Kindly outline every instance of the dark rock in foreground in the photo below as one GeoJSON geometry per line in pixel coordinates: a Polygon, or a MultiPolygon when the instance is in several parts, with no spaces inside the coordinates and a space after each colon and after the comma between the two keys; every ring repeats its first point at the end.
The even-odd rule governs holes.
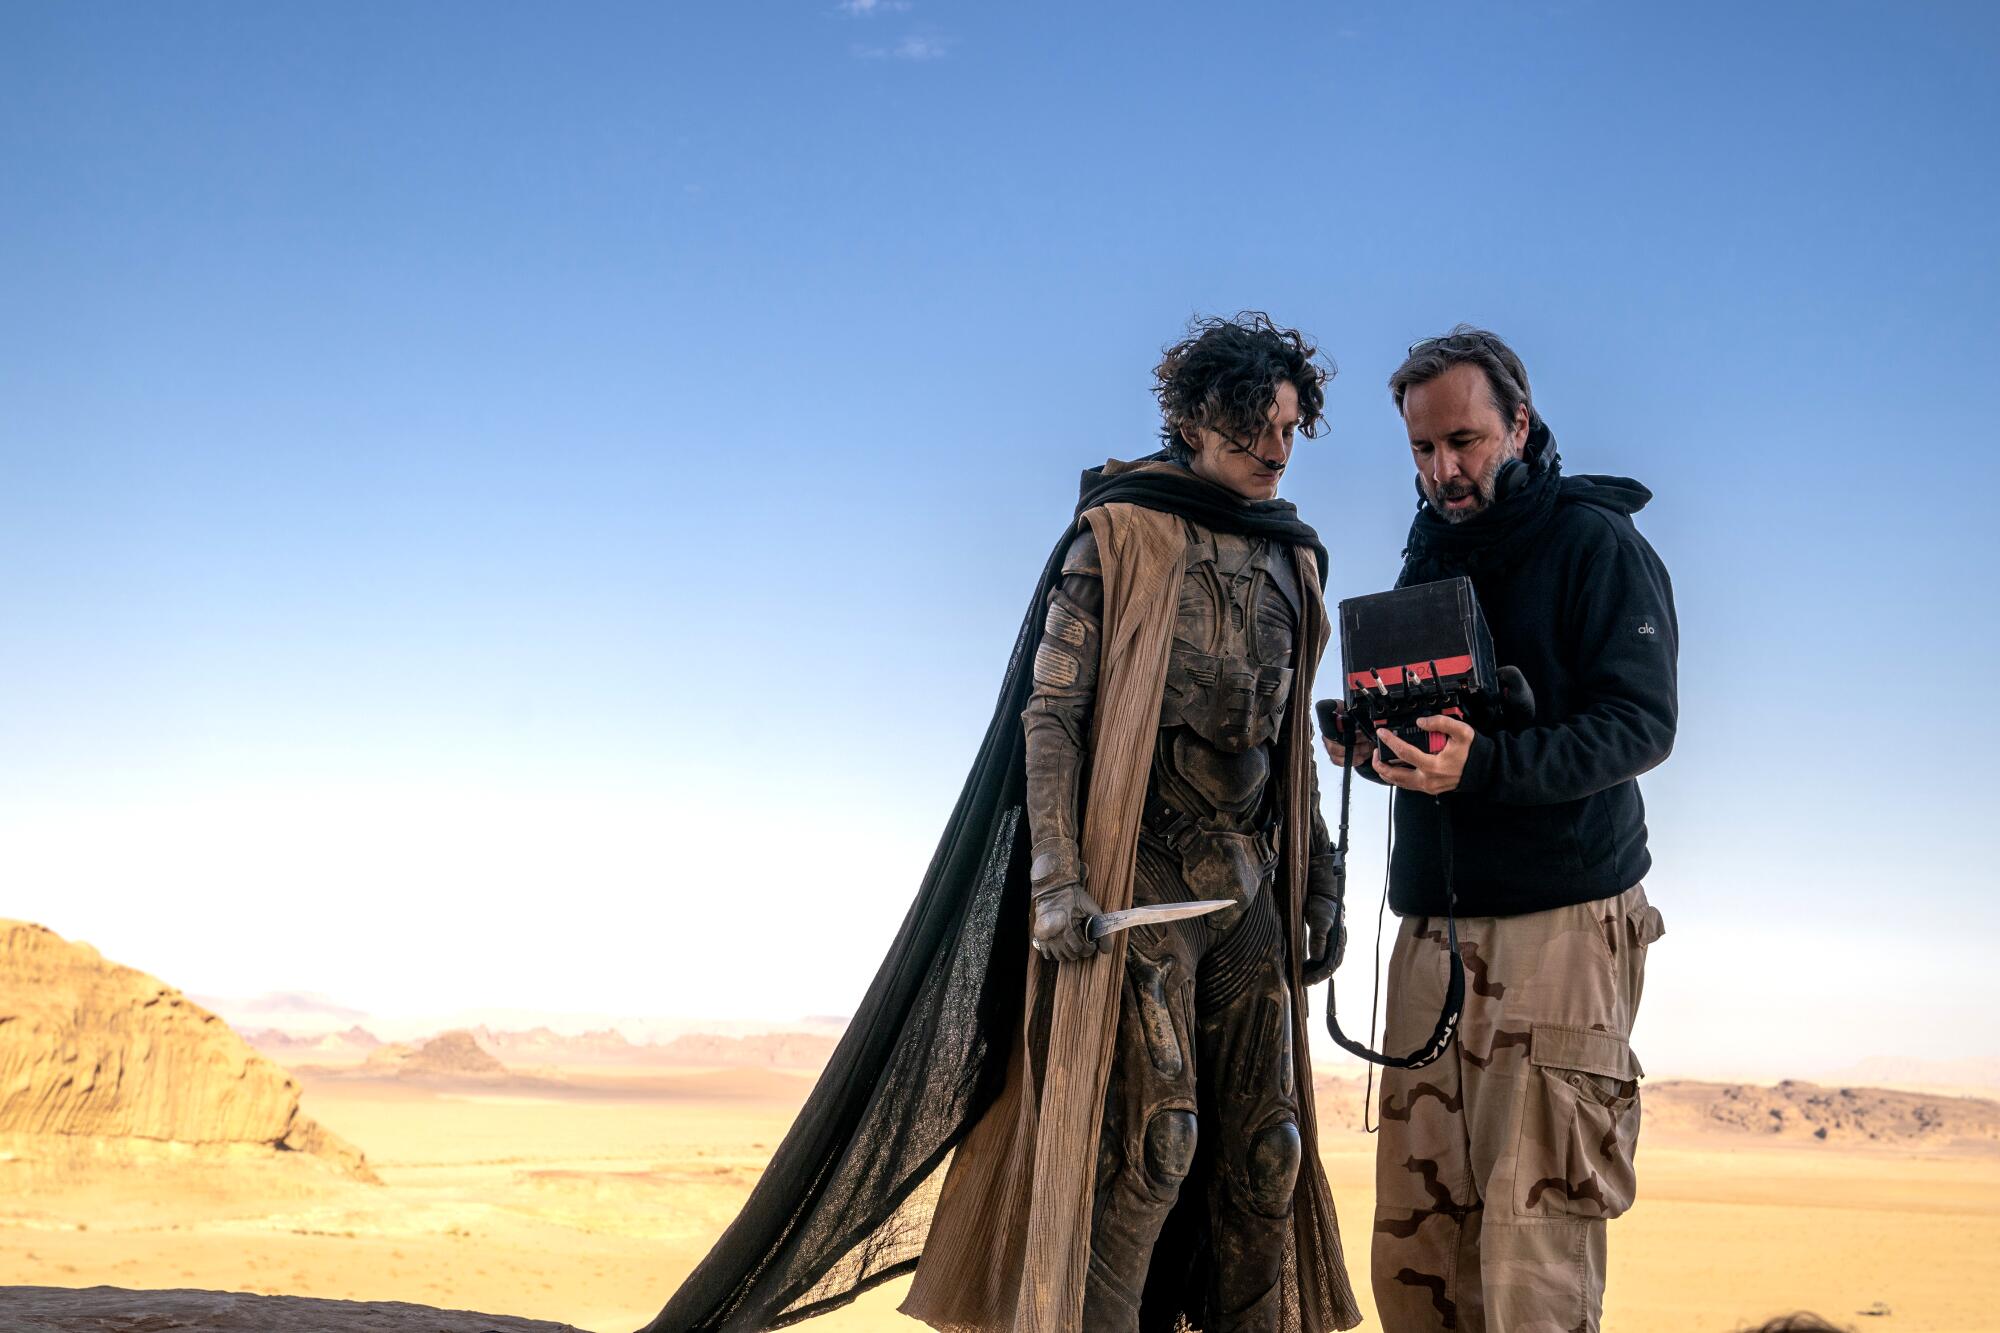
{"type": "Polygon", "coordinates": [[[101,1286],[85,1289],[42,1287],[0,1287],[0,1325],[9,1333],[584,1333],[571,1325],[462,1311],[449,1311],[403,1302],[359,1302],[193,1290],[134,1291],[101,1286]]]}

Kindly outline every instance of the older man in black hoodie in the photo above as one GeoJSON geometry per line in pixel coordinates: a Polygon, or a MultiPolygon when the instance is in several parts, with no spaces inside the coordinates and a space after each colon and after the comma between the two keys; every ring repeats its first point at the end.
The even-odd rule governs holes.
{"type": "Polygon", "coordinates": [[[1390,970],[1387,1049],[1414,1048],[1434,1023],[1446,987],[1446,913],[1454,914],[1468,985],[1458,1041],[1434,1065],[1384,1073],[1372,1281],[1385,1329],[1513,1332],[1598,1329],[1605,1273],[1606,1224],[1633,1200],[1640,1066],[1629,1045],[1648,947],[1664,930],[1640,883],[1651,865],[1637,777],[1667,757],[1675,734],[1677,629],[1667,571],[1630,519],[1652,496],[1629,478],[1563,475],[1553,436],[1534,408],[1522,362],[1495,334],[1463,326],[1415,345],[1389,384],[1408,431],[1421,498],[1398,586],[1469,575],[1503,663],[1521,667],[1535,696],[1534,715],[1485,732],[1444,716],[1419,723],[1446,740],[1434,755],[1382,733],[1386,753],[1327,745],[1332,757],[1396,787],[1390,902],[1402,920],[1390,970]]]}

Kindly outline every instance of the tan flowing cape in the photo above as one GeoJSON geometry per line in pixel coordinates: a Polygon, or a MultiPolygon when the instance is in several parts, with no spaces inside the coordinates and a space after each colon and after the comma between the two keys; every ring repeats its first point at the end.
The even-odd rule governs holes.
{"type": "MultiPolygon", "coordinates": [[[[1074,1333],[1079,1330],[1086,1278],[1098,1143],[1119,1010],[1126,938],[1122,933],[1096,958],[1051,969],[1029,954],[1020,962],[1029,994],[1003,1092],[957,1147],[903,1312],[949,1333],[1074,1333]]],[[[1104,596],[1102,645],[1081,851],[1097,903],[1107,912],[1131,905],[1137,835],[1157,735],[1178,596],[1188,554],[1184,523],[1176,516],[1116,502],[1086,512],[1102,561],[1104,596]]],[[[1308,1333],[1351,1328],[1361,1319],[1345,1269],[1332,1198],[1319,1157],[1302,984],[1303,922],[1313,765],[1310,705],[1313,675],[1329,634],[1316,561],[1306,548],[1294,548],[1304,599],[1298,658],[1279,750],[1285,812],[1277,894],[1288,942],[1295,1070],[1304,1151],[1291,1227],[1298,1327],[1308,1333]]]]}

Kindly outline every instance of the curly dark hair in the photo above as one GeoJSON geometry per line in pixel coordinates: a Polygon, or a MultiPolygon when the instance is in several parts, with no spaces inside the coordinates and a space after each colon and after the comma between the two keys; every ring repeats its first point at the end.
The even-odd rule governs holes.
{"type": "Polygon", "coordinates": [[[1232,318],[1210,317],[1191,320],[1186,338],[1166,349],[1155,371],[1155,392],[1162,410],[1161,438],[1171,457],[1184,462],[1192,453],[1182,429],[1187,426],[1212,428],[1231,440],[1251,439],[1264,429],[1279,383],[1290,382],[1296,389],[1300,408],[1299,434],[1314,439],[1323,425],[1324,386],[1338,371],[1298,330],[1278,328],[1264,312],[1245,311],[1232,318]]]}

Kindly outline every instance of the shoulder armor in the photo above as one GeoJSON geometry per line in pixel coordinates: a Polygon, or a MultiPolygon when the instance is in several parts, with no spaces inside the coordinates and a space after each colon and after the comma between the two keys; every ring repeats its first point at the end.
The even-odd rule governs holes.
{"type": "Polygon", "coordinates": [[[1323,589],[1325,584],[1325,571],[1320,569],[1317,554],[1311,547],[1299,546],[1294,548],[1299,566],[1310,572],[1312,582],[1323,589]]]}
{"type": "Polygon", "coordinates": [[[1100,556],[1094,532],[1089,523],[1082,523],[1077,536],[1070,543],[1065,553],[1060,573],[1064,575],[1078,574],[1101,579],[1102,573],[1100,556]]]}
{"type": "Polygon", "coordinates": [[[1219,562],[1219,552],[1214,533],[1208,528],[1184,517],[1181,521],[1187,540],[1187,554],[1186,563],[1189,568],[1205,563],[1213,564],[1219,562]]]}

